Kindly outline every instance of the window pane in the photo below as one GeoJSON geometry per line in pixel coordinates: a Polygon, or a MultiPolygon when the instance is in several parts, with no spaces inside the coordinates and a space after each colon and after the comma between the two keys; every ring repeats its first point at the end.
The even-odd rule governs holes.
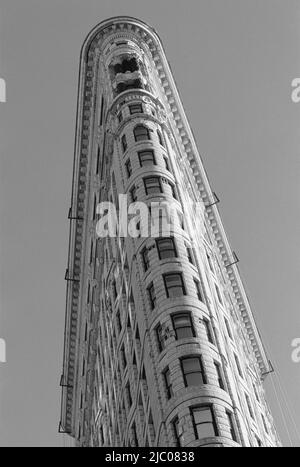
{"type": "Polygon", "coordinates": [[[197,434],[199,439],[200,439],[217,436],[216,435],[215,430],[213,424],[200,424],[202,425],[197,425],[197,434]]]}
{"type": "Polygon", "coordinates": [[[213,418],[211,410],[211,408],[207,407],[201,407],[193,409],[193,412],[195,424],[207,423],[211,423],[213,422],[213,418]]]}
{"type": "Polygon", "coordinates": [[[198,373],[190,373],[186,375],[185,374],[186,385],[189,386],[197,386],[205,384],[202,373],[196,372],[198,373]]]}
{"type": "Polygon", "coordinates": [[[139,152],[140,165],[143,166],[147,166],[155,164],[154,152],[150,150],[146,151],[139,152]]]}

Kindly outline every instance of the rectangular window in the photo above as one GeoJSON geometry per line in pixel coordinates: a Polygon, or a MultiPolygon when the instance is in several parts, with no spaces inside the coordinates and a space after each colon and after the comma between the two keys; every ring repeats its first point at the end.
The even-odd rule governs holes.
{"type": "Polygon", "coordinates": [[[231,437],[233,441],[237,442],[237,438],[236,434],[235,427],[233,419],[233,414],[231,412],[227,411],[226,412],[227,417],[228,421],[228,422],[230,429],[231,437]]]}
{"type": "Polygon", "coordinates": [[[249,396],[246,394],[245,393],[245,397],[249,413],[252,419],[256,418],[254,416],[254,415],[252,407],[249,396]]]}
{"type": "Polygon", "coordinates": [[[172,426],[175,440],[175,443],[176,447],[181,447],[181,438],[179,430],[179,420],[177,416],[172,422],[172,426]]]}
{"type": "Polygon", "coordinates": [[[155,284],[151,283],[148,288],[148,293],[150,304],[152,311],[155,308],[156,304],[156,299],[154,285],[155,284]]]}
{"type": "Polygon", "coordinates": [[[220,363],[216,362],[214,362],[214,365],[215,367],[218,380],[219,387],[224,390],[225,388],[223,378],[221,367],[220,363]]]}
{"type": "Polygon", "coordinates": [[[168,298],[175,298],[186,294],[185,288],[182,275],[181,273],[170,273],[163,276],[165,285],[166,294],[168,298]]]}
{"type": "Polygon", "coordinates": [[[100,164],[100,148],[98,145],[97,153],[97,157],[96,170],[96,174],[99,174],[100,164]]]}
{"type": "Polygon", "coordinates": [[[211,326],[211,322],[209,320],[205,319],[203,319],[203,322],[205,329],[208,341],[212,344],[216,343],[215,342],[213,334],[213,331],[211,326]]]}
{"type": "Polygon", "coordinates": [[[146,150],[138,152],[138,154],[141,168],[142,167],[156,165],[156,162],[154,152],[153,150],[146,150]]]}
{"type": "Polygon", "coordinates": [[[211,257],[207,254],[207,258],[210,269],[213,274],[214,272],[214,270],[212,261],[211,257]]]}
{"type": "Polygon", "coordinates": [[[191,413],[193,421],[194,428],[195,434],[196,439],[201,439],[218,436],[218,432],[216,424],[213,410],[211,406],[198,406],[200,407],[195,407],[191,409],[191,413]]]}
{"type": "Polygon", "coordinates": [[[125,164],[127,176],[129,179],[132,174],[132,168],[130,159],[128,159],[125,164]]]}
{"type": "Polygon", "coordinates": [[[170,375],[170,371],[168,367],[164,372],[163,374],[166,390],[168,399],[172,399],[171,398],[173,395],[172,385],[170,375]]]}
{"type": "Polygon", "coordinates": [[[149,259],[148,249],[146,247],[142,250],[141,254],[143,263],[144,271],[146,272],[149,268],[150,264],[149,259]]]}
{"type": "Polygon", "coordinates": [[[201,357],[186,357],[181,359],[181,364],[185,385],[186,387],[193,386],[198,386],[206,384],[206,379],[203,366],[201,357]]]}
{"type": "Polygon", "coordinates": [[[130,194],[132,202],[136,202],[137,201],[137,197],[136,188],[134,185],[130,190],[130,194]]]}
{"type": "Polygon", "coordinates": [[[125,351],[124,345],[123,345],[120,351],[122,365],[123,367],[123,371],[126,368],[127,364],[126,356],[125,351]]]}
{"type": "Polygon", "coordinates": [[[236,354],[234,354],[235,361],[238,372],[241,378],[243,378],[243,374],[239,360],[236,354]]]}
{"type": "Polygon", "coordinates": [[[189,313],[176,313],[178,314],[172,315],[172,317],[173,327],[175,332],[176,338],[177,340],[185,338],[188,338],[195,337],[195,333],[194,328],[192,321],[191,314],[189,313]]]}
{"type": "Polygon", "coordinates": [[[174,238],[164,238],[164,237],[156,240],[156,244],[158,252],[159,258],[160,260],[168,258],[173,258],[177,257],[177,255],[174,238]]]}
{"type": "Polygon", "coordinates": [[[122,327],[120,315],[120,310],[118,310],[116,316],[116,320],[118,334],[119,332],[120,334],[122,327]]]}
{"type": "Polygon", "coordinates": [[[136,424],[134,423],[133,423],[131,431],[132,431],[132,441],[133,447],[137,447],[139,446],[137,434],[136,428],[136,424]]]}
{"type": "Polygon", "coordinates": [[[186,245],[186,250],[188,259],[191,264],[194,265],[195,263],[194,259],[194,255],[191,247],[187,246],[186,245]]]}
{"type": "Polygon", "coordinates": [[[197,296],[199,301],[203,302],[202,294],[201,290],[200,281],[198,279],[194,279],[194,283],[196,291],[197,296]]]}
{"type": "Polygon", "coordinates": [[[125,387],[126,391],[127,398],[129,409],[132,405],[132,400],[130,387],[130,383],[128,382],[125,387]]]}
{"type": "Polygon", "coordinates": [[[130,114],[132,115],[138,113],[143,113],[143,109],[142,104],[136,103],[138,104],[133,104],[129,105],[130,114]]]}
{"type": "Polygon", "coordinates": [[[162,189],[161,182],[159,177],[148,177],[144,179],[144,183],[146,195],[162,193],[163,192],[162,189]]]}
{"type": "Polygon", "coordinates": [[[164,161],[166,170],[170,172],[170,170],[169,159],[165,156],[163,156],[164,161]]]}
{"type": "Polygon", "coordinates": [[[233,339],[229,323],[226,317],[224,319],[227,332],[228,335],[231,340],[233,340],[233,339]]]}
{"type": "Polygon", "coordinates": [[[176,189],[174,184],[170,183],[169,184],[171,188],[172,194],[172,195],[175,200],[177,200],[177,194],[176,189]]]}
{"type": "Polygon", "coordinates": [[[155,329],[159,352],[161,352],[164,350],[165,346],[165,341],[163,336],[163,332],[161,324],[158,324],[155,329]]]}
{"type": "Polygon", "coordinates": [[[127,144],[126,135],[123,135],[121,139],[121,142],[123,151],[124,153],[127,149],[127,144]]]}
{"type": "Polygon", "coordinates": [[[113,295],[113,299],[116,300],[118,294],[117,289],[116,282],[114,279],[112,283],[113,295]]]}

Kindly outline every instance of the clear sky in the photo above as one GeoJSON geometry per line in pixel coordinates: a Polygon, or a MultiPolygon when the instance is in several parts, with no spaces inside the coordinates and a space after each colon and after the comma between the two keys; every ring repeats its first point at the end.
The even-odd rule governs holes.
{"type": "Polygon", "coordinates": [[[291,340],[300,336],[299,289],[300,256],[299,251],[300,106],[291,101],[291,80],[300,76],[299,0],[85,0],[2,0],[0,7],[0,76],[7,82],[7,104],[0,103],[0,336],[7,341],[7,364],[0,364],[0,446],[63,446],[67,438],[57,434],[60,409],[59,381],[62,365],[65,295],[64,273],[66,268],[68,240],[67,214],[70,202],[79,56],[82,41],[95,24],[111,16],[128,15],[140,18],[156,28],[163,42],[187,114],[214,190],[221,199],[220,210],[232,246],[240,258],[240,269],[270,358],[276,369],[276,376],[267,383],[270,404],[284,444],[300,445],[295,426],[300,426],[300,365],[292,362],[291,340]],[[271,382],[279,389],[278,377],[289,402],[290,411],[284,406],[280,409],[271,382]],[[288,433],[280,410],[285,414],[288,433]]]}

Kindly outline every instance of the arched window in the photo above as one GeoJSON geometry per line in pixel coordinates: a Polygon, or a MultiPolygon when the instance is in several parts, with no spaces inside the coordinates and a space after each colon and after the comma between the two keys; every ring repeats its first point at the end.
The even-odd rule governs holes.
{"type": "Polygon", "coordinates": [[[134,137],[136,142],[140,141],[149,140],[150,140],[150,133],[148,128],[143,125],[137,125],[134,129],[134,137]]]}

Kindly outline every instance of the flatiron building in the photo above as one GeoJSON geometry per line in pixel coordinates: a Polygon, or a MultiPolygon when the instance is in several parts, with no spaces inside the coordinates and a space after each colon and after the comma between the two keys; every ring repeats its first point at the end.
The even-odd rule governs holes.
{"type": "Polygon", "coordinates": [[[90,32],[81,50],[71,208],[69,212],[70,238],[66,278],[67,284],[65,339],[62,379],[62,401],[60,431],[72,435],[77,446],[243,447],[280,446],[262,383],[272,369],[259,334],[238,270],[236,257],[231,249],[218,212],[217,197],[212,191],[158,34],[144,22],[128,17],[116,17],[103,22],[90,32]],[[130,224],[130,208],[143,205],[149,214],[149,225],[158,220],[158,232],[145,234],[145,217],[135,222],[134,235],[126,225],[126,218],[130,224]],[[116,220],[123,219],[106,236],[99,234],[99,221],[108,215],[109,206],[114,206],[116,220]],[[171,219],[169,233],[163,230],[163,221],[171,219]]]}

